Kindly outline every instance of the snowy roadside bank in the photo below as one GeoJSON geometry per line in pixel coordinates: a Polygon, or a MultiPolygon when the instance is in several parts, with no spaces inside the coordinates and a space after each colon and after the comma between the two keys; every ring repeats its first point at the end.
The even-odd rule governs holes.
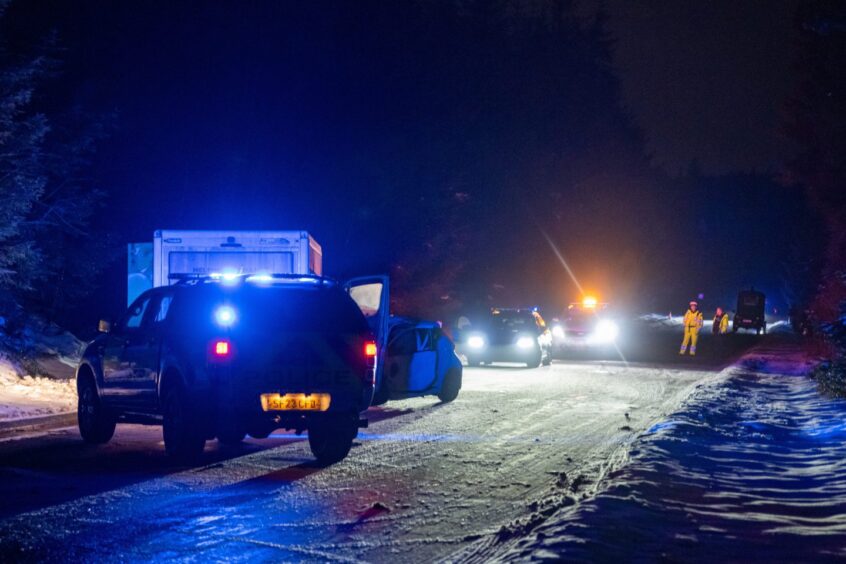
{"type": "Polygon", "coordinates": [[[57,327],[33,318],[14,336],[3,334],[0,338],[0,422],[21,420],[74,411],[76,407],[76,391],[73,376],[83,343],[71,334],[57,327]]]}
{"type": "Polygon", "coordinates": [[[846,401],[821,397],[812,379],[798,376],[807,373],[812,364],[797,347],[785,343],[751,352],[723,379],[697,389],[679,412],[645,432],[633,445],[628,463],[610,474],[597,496],[551,517],[525,537],[504,547],[499,557],[509,560],[540,558],[595,561],[633,560],[708,561],[823,561],[846,557],[846,401]]]}
{"type": "Polygon", "coordinates": [[[48,415],[71,412],[76,409],[76,392],[74,380],[61,380],[48,377],[35,377],[25,374],[23,369],[16,363],[5,357],[0,357],[0,422],[26,419],[48,415]]]}

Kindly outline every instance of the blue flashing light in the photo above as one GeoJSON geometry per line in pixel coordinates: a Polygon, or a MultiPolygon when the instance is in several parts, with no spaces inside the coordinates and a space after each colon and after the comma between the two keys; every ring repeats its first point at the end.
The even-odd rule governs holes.
{"type": "Polygon", "coordinates": [[[219,306],[214,313],[215,322],[222,327],[230,327],[235,323],[237,315],[234,309],[230,306],[219,306]]]}

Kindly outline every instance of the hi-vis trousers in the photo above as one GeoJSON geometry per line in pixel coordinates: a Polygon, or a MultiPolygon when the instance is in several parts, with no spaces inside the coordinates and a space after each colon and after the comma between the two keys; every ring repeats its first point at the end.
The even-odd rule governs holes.
{"type": "Polygon", "coordinates": [[[696,347],[698,339],[698,335],[700,328],[697,326],[685,326],[684,331],[684,338],[679,353],[682,355],[686,353],[689,342],[690,344],[690,355],[696,355],[696,347]]]}

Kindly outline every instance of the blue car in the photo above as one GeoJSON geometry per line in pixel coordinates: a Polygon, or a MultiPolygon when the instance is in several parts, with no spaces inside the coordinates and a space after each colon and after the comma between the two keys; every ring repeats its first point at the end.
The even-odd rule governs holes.
{"type": "Polygon", "coordinates": [[[347,292],[359,306],[376,338],[378,355],[376,366],[376,382],[372,405],[382,405],[388,401],[433,395],[438,397],[442,402],[451,402],[457,397],[461,387],[463,368],[452,341],[436,322],[389,315],[389,281],[387,276],[372,276],[352,280],[346,284],[347,292]]]}

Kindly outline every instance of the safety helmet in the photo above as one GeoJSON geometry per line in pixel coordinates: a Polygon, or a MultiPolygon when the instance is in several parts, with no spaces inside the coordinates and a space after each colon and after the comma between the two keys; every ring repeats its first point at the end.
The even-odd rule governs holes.
{"type": "Polygon", "coordinates": [[[697,306],[698,308],[698,302],[696,301],[690,301],[689,304],[691,306],[697,306]]]}

